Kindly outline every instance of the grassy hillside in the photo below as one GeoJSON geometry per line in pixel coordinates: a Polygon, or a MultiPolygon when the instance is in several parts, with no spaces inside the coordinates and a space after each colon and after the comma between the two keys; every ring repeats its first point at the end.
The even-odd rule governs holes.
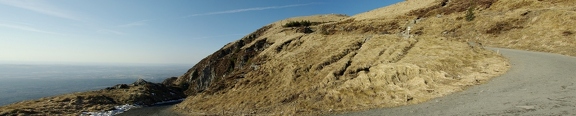
{"type": "MultiPolygon", "coordinates": [[[[492,0],[490,8],[477,7],[474,11],[476,19],[470,22],[462,21],[467,12],[456,12],[451,14],[445,13],[437,13],[438,15],[427,16],[421,21],[422,25],[415,26],[415,29],[421,29],[423,35],[435,35],[454,38],[459,41],[476,41],[488,46],[508,48],[535,51],[556,53],[565,55],[576,56],[576,35],[574,35],[576,20],[576,11],[575,2],[570,0],[492,0]]],[[[443,10],[430,10],[427,12],[439,12],[443,10]]]]}
{"type": "MultiPolygon", "coordinates": [[[[483,49],[479,41],[461,36],[446,36],[441,33],[432,34],[439,29],[431,26],[436,16],[428,13],[444,3],[432,0],[413,0],[350,17],[339,15],[321,15],[293,18],[272,23],[237,41],[229,44],[203,60],[179,78],[178,84],[189,87],[187,99],[175,107],[177,111],[193,114],[251,114],[274,115],[307,114],[322,114],[382,107],[391,107],[418,103],[465,89],[466,87],[479,84],[506,72],[509,67],[506,59],[494,52],[483,49]],[[310,27],[286,27],[285,24],[297,21],[324,22],[310,27]],[[303,29],[310,29],[312,33],[304,33],[303,29]],[[408,8],[399,10],[389,8],[408,8]],[[414,5],[409,7],[404,5],[414,5]]],[[[465,7],[462,11],[455,11],[440,17],[459,16],[466,11],[465,7]]],[[[488,9],[490,5],[477,5],[478,11],[488,9]]],[[[462,24],[475,23],[456,19],[462,24]]],[[[448,23],[434,25],[448,25],[448,23]]]]}

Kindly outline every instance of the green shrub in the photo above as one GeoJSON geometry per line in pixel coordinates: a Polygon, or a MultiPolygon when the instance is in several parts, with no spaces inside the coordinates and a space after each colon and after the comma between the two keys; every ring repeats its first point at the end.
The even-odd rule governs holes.
{"type": "Polygon", "coordinates": [[[304,26],[305,27],[315,25],[321,24],[323,22],[312,22],[305,20],[303,21],[291,21],[285,24],[284,27],[300,27],[304,26]]]}
{"type": "Polygon", "coordinates": [[[470,5],[471,4],[467,11],[467,12],[465,17],[467,21],[473,21],[476,17],[474,13],[475,5],[474,1],[472,0],[470,1],[470,5]]]}

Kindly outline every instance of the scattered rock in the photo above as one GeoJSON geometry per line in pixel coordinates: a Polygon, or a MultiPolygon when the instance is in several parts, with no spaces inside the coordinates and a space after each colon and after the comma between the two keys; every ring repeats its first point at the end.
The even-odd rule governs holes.
{"type": "Polygon", "coordinates": [[[536,110],[535,106],[517,106],[515,107],[521,108],[527,110],[536,110]]]}

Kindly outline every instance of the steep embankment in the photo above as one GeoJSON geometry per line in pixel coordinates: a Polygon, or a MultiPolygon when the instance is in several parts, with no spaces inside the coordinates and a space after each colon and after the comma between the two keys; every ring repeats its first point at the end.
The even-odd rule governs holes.
{"type": "MultiPolygon", "coordinates": [[[[282,27],[289,21],[279,21],[266,26],[243,38],[227,45],[201,61],[178,79],[177,84],[188,88],[185,94],[190,95],[186,100],[175,107],[176,111],[193,114],[265,114],[269,115],[292,114],[316,114],[357,110],[380,107],[390,107],[417,103],[465,89],[468,86],[480,84],[495,76],[505,73],[508,68],[507,60],[495,53],[484,49],[475,42],[461,42],[458,38],[436,34],[430,34],[419,28],[427,25],[423,16],[419,16],[421,11],[442,7],[443,1],[425,0],[406,1],[389,7],[406,8],[393,15],[375,15],[371,18],[369,13],[397,12],[388,8],[379,9],[352,17],[345,17],[341,15],[323,15],[300,17],[295,21],[306,20],[323,23],[307,27],[282,27]],[[406,7],[401,5],[414,5],[414,7],[406,7]]],[[[490,4],[481,4],[480,10],[490,8],[490,4]]],[[[465,10],[450,12],[454,14],[461,13],[465,10]]]]}
{"type": "Polygon", "coordinates": [[[553,115],[566,115],[571,116],[576,115],[576,88],[574,75],[576,75],[576,57],[566,56],[555,54],[507,49],[492,49],[498,51],[511,60],[512,67],[507,73],[490,81],[489,83],[472,87],[463,92],[461,92],[420,104],[393,108],[376,109],[367,111],[347,113],[341,115],[354,116],[378,116],[383,114],[393,116],[420,116],[424,115],[439,116],[446,116],[461,115],[476,116],[495,115],[499,116],[508,115],[536,116],[553,115]]]}

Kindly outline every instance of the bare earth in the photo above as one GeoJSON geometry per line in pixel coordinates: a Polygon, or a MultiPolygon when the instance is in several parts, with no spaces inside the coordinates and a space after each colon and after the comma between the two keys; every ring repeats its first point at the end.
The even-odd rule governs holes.
{"type": "Polygon", "coordinates": [[[392,108],[374,109],[366,111],[341,114],[346,116],[385,115],[395,116],[408,115],[440,115],[444,116],[457,115],[576,115],[576,77],[576,57],[564,56],[555,54],[514,50],[508,49],[492,48],[492,50],[497,50],[505,56],[509,58],[512,66],[508,73],[496,78],[485,84],[474,86],[465,91],[438,98],[419,104],[392,108]]]}

